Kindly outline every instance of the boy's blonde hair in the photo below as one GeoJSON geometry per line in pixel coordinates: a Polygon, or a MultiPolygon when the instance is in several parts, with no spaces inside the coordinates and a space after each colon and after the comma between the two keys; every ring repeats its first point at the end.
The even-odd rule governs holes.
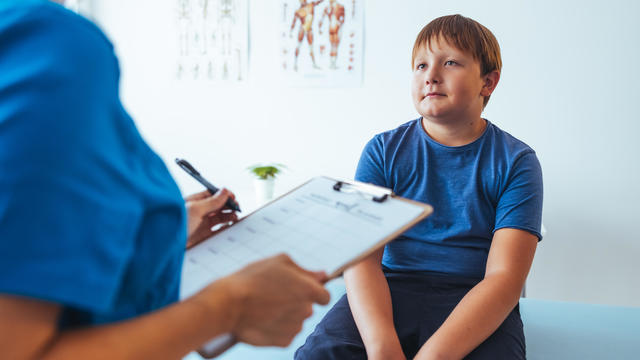
{"type": "MultiPolygon", "coordinates": [[[[501,71],[502,64],[499,45],[497,40],[491,31],[476,21],[458,14],[455,15],[443,16],[433,20],[424,27],[417,36],[412,53],[412,70],[413,68],[415,59],[420,48],[425,46],[430,48],[431,42],[434,39],[438,40],[443,39],[460,50],[470,53],[476,61],[480,62],[481,75],[484,76],[495,70],[501,71]]],[[[488,103],[490,96],[486,96],[484,100],[484,107],[488,103]]]]}

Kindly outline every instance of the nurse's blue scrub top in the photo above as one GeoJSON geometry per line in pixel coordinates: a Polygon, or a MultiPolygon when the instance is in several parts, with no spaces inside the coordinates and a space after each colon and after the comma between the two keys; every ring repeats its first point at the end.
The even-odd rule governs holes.
{"type": "Polygon", "coordinates": [[[107,323],[129,318],[160,308],[178,299],[180,273],[186,238],[186,218],[184,204],[179,191],[162,161],[144,142],[119,100],[119,67],[111,44],[95,24],[47,0],[2,0],[0,4],[0,294],[11,294],[46,300],[63,305],[61,328],[107,323]]]}

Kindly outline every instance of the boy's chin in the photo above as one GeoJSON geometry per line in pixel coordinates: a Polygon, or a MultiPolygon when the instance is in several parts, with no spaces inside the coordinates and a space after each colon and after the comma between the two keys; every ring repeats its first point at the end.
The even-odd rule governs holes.
{"type": "Polygon", "coordinates": [[[455,114],[448,112],[441,112],[439,113],[425,113],[421,114],[422,116],[422,121],[428,123],[440,125],[445,126],[449,126],[459,124],[461,118],[455,114]]]}
{"type": "Polygon", "coordinates": [[[418,113],[425,117],[436,117],[445,115],[446,110],[444,104],[434,104],[427,101],[423,101],[415,106],[418,113]]]}
{"type": "Polygon", "coordinates": [[[444,125],[448,123],[449,122],[448,120],[441,117],[427,116],[422,115],[423,122],[424,121],[431,123],[444,125]]]}
{"type": "Polygon", "coordinates": [[[424,118],[431,121],[436,122],[444,122],[447,117],[448,113],[444,111],[440,110],[440,111],[432,109],[418,109],[418,113],[424,118]]]}

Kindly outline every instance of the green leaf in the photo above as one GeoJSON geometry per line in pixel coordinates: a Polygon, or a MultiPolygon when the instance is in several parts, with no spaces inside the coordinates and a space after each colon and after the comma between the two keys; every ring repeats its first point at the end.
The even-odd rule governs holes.
{"type": "Polygon", "coordinates": [[[276,164],[264,165],[259,164],[248,167],[247,169],[259,178],[265,180],[269,178],[275,178],[277,174],[282,172],[282,168],[283,169],[287,167],[283,164],[275,163],[276,164]]]}

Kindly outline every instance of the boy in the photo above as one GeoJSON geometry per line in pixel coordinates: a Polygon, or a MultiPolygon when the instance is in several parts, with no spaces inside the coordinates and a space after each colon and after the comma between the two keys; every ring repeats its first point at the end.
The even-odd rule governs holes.
{"type": "Polygon", "coordinates": [[[356,172],[356,179],[390,188],[400,196],[432,204],[435,210],[434,214],[389,244],[382,250],[345,272],[347,294],[330,311],[295,355],[300,359],[460,359],[525,359],[525,342],[518,306],[518,300],[531,264],[540,235],[542,202],[542,174],[534,150],[480,116],[500,78],[501,61],[499,46],[492,33],[474,20],[458,15],[437,18],[423,28],[414,44],[412,60],[412,97],[420,118],[374,137],[365,147],[356,172]]]}

